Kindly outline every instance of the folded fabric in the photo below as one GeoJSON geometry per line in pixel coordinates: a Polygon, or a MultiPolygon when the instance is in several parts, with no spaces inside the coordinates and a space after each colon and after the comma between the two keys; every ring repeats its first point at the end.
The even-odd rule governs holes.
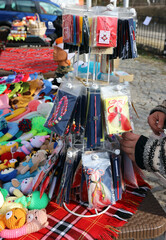
{"type": "Polygon", "coordinates": [[[1,94],[6,90],[7,86],[4,84],[0,84],[0,94],[1,94]]]}

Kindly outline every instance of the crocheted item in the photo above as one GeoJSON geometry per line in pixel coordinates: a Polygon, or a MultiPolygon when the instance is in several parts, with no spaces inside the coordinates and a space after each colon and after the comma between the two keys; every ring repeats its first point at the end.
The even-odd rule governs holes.
{"type": "Polygon", "coordinates": [[[26,132],[30,131],[32,126],[31,121],[32,120],[26,119],[22,119],[19,123],[18,125],[19,129],[20,130],[25,133],[26,132]]]}

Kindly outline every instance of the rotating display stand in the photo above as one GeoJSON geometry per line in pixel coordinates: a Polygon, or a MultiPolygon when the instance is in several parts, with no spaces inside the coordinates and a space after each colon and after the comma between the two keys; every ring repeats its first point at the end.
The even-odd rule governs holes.
{"type": "MultiPolygon", "coordinates": [[[[83,16],[88,15],[86,16],[91,16],[94,14],[102,15],[110,17],[110,16],[115,17],[119,19],[131,18],[135,18],[136,16],[135,11],[132,10],[127,8],[128,3],[127,5],[126,1],[124,2],[125,8],[120,8],[116,7],[116,1],[110,1],[113,2],[106,7],[91,7],[91,2],[87,0],[87,6],[83,6],[82,8],[75,6],[70,6],[65,8],[64,11],[65,14],[75,14],[83,16]]],[[[91,85],[92,87],[97,88],[96,77],[96,60],[99,60],[99,55],[103,52],[95,52],[96,49],[92,47],[89,47],[88,60],[88,67],[85,85],[88,87],[89,86],[91,85]],[[93,75],[91,84],[89,85],[89,67],[90,59],[91,55],[94,55],[94,60],[93,75]]],[[[63,205],[66,210],[74,215],[81,217],[87,217],[85,218],[91,217],[95,217],[100,215],[106,212],[111,207],[109,206],[108,206],[103,210],[99,212],[96,208],[94,208],[95,214],[87,215],[78,214],[78,213],[71,211],[64,201],[63,205]]],[[[107,82],[109,85],[110,81],[110,75],[111,71],[114,71],[113,62],[113,60],[109,59],[108,68],[108,77],[107,82]],[[112,64],[112,68],[111,70],[111,66],[112,64]]],[[[80,48],[78,45],[77,59],[77,63],[79,62],[80,48]]],[[[107,47],[108,53],[105,55],[110,54],[114,53],[113,52],[113,48],[110,48],[110,51],[107,47]]],[[[77,64],[76,77],[78,77],[78,66],[77,64]]]]}

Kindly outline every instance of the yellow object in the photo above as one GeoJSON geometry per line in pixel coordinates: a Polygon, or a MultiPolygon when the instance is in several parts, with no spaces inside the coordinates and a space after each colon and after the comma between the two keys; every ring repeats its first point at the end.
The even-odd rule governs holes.
{"type": "Polygon", "coordinates": [[[14,110],[11,115],[6,117],[5,119],[8,121],[21,114],[26,111],[26,108],[19,108],[15,110],[14,110]]]}
{"type": "Polygon", "coordinates": [[[13,197],[10,197],[6,198],[6,200],[5,201],[0,209],[0,214],[4,214],[8,211],[12,210],[14,208],[23,208],[23,205],[20,203],[13,202],[19,197],[11,196],[13,197]]]}
{"type": "Polygon", "coordinates": [[[26,211],[22,208],[23,209],[19,208],[14,208],[11,210],[6,212],[6,213],[3,218],[4,222],[6,227],[10,229],[16,229],[21,227],[25,224],[26,220],[26,211]]]}
{"type": "Polygon", "coordinates": [[[79,33],[80,45],[82,42],[82,36],[83,22],[83,17],[81,16],[79,16],[79,22],[80,28],[79,26],[80,31],[79,33]]]}
{"type": "Polygon", "coordinates": [[[0,164],[0,172],[2,170],[10,167],[11,168],[15,168],[16,161],[17,162],[19,162],[15,159],[8,160],[6,158],[2,164],[0,164]]]}
{"type": "Polygon", "coordinates": [[[2,153],[10,152],[13,147],[19,148],[18,147],[18,143],[13,141],[14,142],[10,141],[12,142],[9,142],[5,145],[0,146],[0,155],[4,154],[2,153]]]}

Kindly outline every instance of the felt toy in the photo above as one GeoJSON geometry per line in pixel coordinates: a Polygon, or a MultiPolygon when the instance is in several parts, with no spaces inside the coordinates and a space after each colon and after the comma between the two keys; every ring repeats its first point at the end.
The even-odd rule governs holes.
{"type": "Polygon", "coordinates": [[[1,95],[0,96],[0,109],[9,109],[10,108],[8,95],[7,94],[3,94],[1,95]]]}
{"type": "Polygon", "coordinates": [[[26,220],[26,211],[22,208],[14,208],[9,211],[7,211],[1,219],[0,222],[0,230],[4,230],[2,229],[6,227],[9,229],[16,229],[21,227],[25,224],[26,220]]]}
{"type": "Polygon", "coordinates": [[[8,182],[13,178],[15,178],[17,174],[17,170],[13,168],[9,168],[2,170],[0,173],[0,180],[2,180],[4,182],[8,182]]]}
{"type": "Polygon", "coordinates": [[[28,103],[27,110],[25,111],[21,114],[11,119],[10,121],[14,121],[18,120],[23,117],[27,114],[31,112],[36,111],[38,106],[40,103],[40,101],[38,100],[34,100],[34,99],[28,103]]]}
{"type": "Polygon", "coordinates": [[[31,158],[29,158],[25,161],[20,163],[18,167],[17,166],[18,174],[25,174],[29,169],[31,174],[33,172],[39,167],[37,166],[41,166],[45,164],[48,154],[47,153],[45,150],[41,150],[37,151],[31,158]]]}
{"type": "Polygon", "coordinates": [[[24,207],[29,209],[30,210],[46,208],[46,205],[47,207],[49,201],[48,197],[46,193],[43,193],[42,197],[40,199],[40,191],[34,191],[34,193],[33,191],[31,195],[30,193],[27,197],[24,196],[20,198],[18,198],[14,201],[17,203],[21,203],[24,207]]]}
{"type": "Polygon", "coordinates": [[[43,79],[43,84],[44,82],[43,88],[38,94],[39,97],[41,97],[49,94],[52,89],[52,85],[51,81],[43,79]]]}
{"type": "Polygon", "coordinates": [[[22,227],[18,229],[5,229],[0,233],[0,237],[9,239],[12,238],[16,238],[32,233],[36,232],[48,226],[48,217],[45,209],[40,209],[42,210],[32,210],[28,211],[26,219],[26,224],[22,227]]]}
{"type": "Polygon", "coordinates": [[[16,168],[19,164],[17,160],[18,159],[13,159],[7,160],[8,159],[4,160],[5,161],[1,164],[0,165],[0,171],[7,168],[16,168]]]}
{"type": "MultiPolygon", "coordinates": [[[[9,211],[14,208],[23,208],[23,205],[20,203],[15,203],[15,200],[19,197],[13,196],[9,196],[11,197],[6,197],[6,198],[3,204],[0,208],[0,217],[3,213],[4,214],[8,211],[9,211]]],[[[6,191],[8,190],[3,189],[6,191]]]]}
{"type": "Polygon", "coordinates": [[[47,138],[43,144],[40,149],[43,150],[48,150],[50,154],[52,154],[58,143],[55,141],[50,142],[47,138]]]}
{"type": "Polygon", "coordinates": [[[17,147],[19,146],[17,142],[11,141],[13,142],[9,142],[5,145],[1,145],[0,148],[0,155],[1,155],[7,152],[10,152],[13,147],[19,148],[17,147]]]}

